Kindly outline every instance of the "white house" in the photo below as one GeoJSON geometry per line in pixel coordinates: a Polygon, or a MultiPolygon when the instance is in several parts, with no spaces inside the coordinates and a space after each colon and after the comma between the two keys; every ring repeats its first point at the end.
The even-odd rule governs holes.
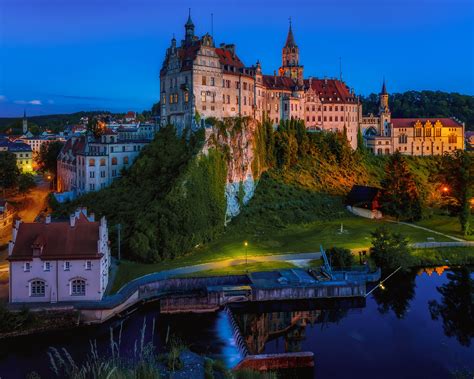
{"type": "Polygon", "coordinates": [[[86,208],[79,208],[70,218],[68,222],[51,222],[51,216],[46,217],[45,223],[28,223],[17,221],[13,231],[13,240],[9,242],[8,258],[10,269],[10,302],[47,302],[93,300],[101,300],[107,287],[110,263],[110,254],[107,223],[105,217],[96,223],[93,214],[88,215],[86,208]]]}

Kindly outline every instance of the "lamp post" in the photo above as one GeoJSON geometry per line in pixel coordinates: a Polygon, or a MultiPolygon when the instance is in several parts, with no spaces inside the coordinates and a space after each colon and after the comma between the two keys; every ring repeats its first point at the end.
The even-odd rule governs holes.
{"type": "Polygon", "coordinates": [[[246,272],[248,272],[248,251],[247,246],[248,248],[248,242],[246,241],[244,241],[245,253],[245,258],[246,272]]]}

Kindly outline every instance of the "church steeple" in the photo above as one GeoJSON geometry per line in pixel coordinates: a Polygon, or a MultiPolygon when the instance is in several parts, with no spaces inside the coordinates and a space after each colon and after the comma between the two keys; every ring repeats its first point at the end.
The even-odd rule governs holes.
{"type": "Polygon", "coordinates": [[[23,134],[26,134],[28,131],[28,125],[26,113],[26,110],[24,110],[24,113],[22,123],[22,128],[23,134]]]}
{"type": "Polygon", "coordinates": [[[185,40],[186,42],[190,42],[193,40],[194,36],[194,29],[195,27],[193,22],[191,18],[191,10],[189,7],[189,12],[188,19],[185,25],[185,40]]]}

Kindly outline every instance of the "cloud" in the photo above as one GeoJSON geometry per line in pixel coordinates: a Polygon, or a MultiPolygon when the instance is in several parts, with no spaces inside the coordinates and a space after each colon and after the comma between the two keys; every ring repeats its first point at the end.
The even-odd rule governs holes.
{"type": "Polygon", "coordinates": [[[42,104],[41,100],[34,99],[34,100],[27,101],[23,100],[18,100],[14,101],[14,103],[18,104],[27,105],[25,104],[36,105],[42,105],[42,104]]]}

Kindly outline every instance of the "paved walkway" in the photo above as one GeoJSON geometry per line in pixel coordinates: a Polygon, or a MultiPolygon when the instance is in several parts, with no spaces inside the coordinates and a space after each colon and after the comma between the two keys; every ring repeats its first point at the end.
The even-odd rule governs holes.
{"type": "Polygon", "coordinates": [[[399,222],[391,220],[386,220],[386,221],[394,223],[396,223],[419,229],[430,232],[434,234],[440,235],[458,242],[466,242],[465,240],[460,238],[449,235],[424,227],[410,223],[404,222],[399,222]]]}

